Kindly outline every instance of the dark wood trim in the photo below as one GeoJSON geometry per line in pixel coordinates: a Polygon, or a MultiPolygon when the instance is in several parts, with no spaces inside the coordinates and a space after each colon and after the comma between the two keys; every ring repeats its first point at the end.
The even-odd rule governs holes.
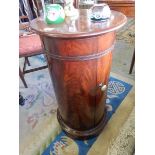
{"type": "Polygon", "coordinates": [[[102,131],[106,124],[107,119],[106,118],[107,110],[105,109],[103,118],[101,120],[95,127],[89,130],[81,131],[74,129],[70,128],[65,122],[61,116],[59,112],[59,110],[57,110],[57,117],[58,121],[61,126],[61,127],[65,132],[67,135],[73,138],[81,140],[82,138],[83,140],[86,139],[91,138],[97,135],[102,131]]]}
{"type": "Polygon", "coordinates": [[[24,75],[19,66],[19,71],[20,79],[21,79],[23,83],[25,88],[28,88],[27,84],[25,80],[24,75]]]}
{"type": "Polygon", "coordinates": [[[28,66],[31,66],[29,61],[28,57],[25,57],[26,63],[27,61],[28,66]]]}
{"type": "Polygon", "coordinates": [[[54,59],[68,61],[87,61],[100,58],[107,55],[109,52],[113,51],[114,47],[114,44],[112,44],[112,46],[107,49],[103,51],[97,52],[99,53],[91,52],[95,54],[86,55],[82,56],[84,55],[78,56],[63,56],[52,54],[52,52],[45,50],[45,53],[50,57],[54,59]]]}
{"type": "Polygon", "coordinates": [[[24,73],[25,74],[36,71],[48,68],[48,66],[46,65],[44,66],[42,66],[40,67],[27,70],[24,70],[23,74],[24,73]]]}
{"type": "Polygon", "coordinates": [[[23,72],[23,74],[26,68],[26,64],[27,64],[25,57],[24,59],[24,63],[23,72]]]}
{"type": "Polygon", "coordinates": [[[130,75],[132,73],[133,67],[135,63],[135,50],[134,48],[134,53],[133,54],[131,63],[129,73],[130,75]]]}

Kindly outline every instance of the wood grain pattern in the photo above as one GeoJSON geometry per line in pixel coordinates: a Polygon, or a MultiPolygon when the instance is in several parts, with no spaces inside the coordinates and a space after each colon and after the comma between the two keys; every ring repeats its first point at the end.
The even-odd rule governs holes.
{"type": "Polygon", "coordinates": [[[111,64],[112,53],[110,52],[104,56],[98,59],[82,61],[68,61],[64,60],[64,61],[52,59],[48,52],[54,53],[55,55],[68,56],[75,56],[75,57],[80,55],[84,56],[92,54],[101,52],[109,48],[113,44],[115,40],[115,36],[114,32],[104,34],[103,36],[72,40],[66,39],[56,39],[49,37],[43,36],[42,38],[44,43],[45,49],[45,53],[48,48],[47,58],[51,75],[59,105],[59,110],[61,115],[63,119],[71,128],[79,130],[86,130],[90,129],[94,127],[99,123],[102,118],[104,114],[105,103],[106,93],[102,93],[102,92],[98,86],[101,83],[107,84],[109,76],[111,64]]]}
{"type": "Polygon", "coordinates": [[[118,29],[124,25],[127,21],[127,19],[125,15],[119,12],[115,11],[112,10],[111,17],[107,22],[97,22],[99,23],[93,22],[91,21],[89,15],[90,17],[90,11],[86,9],[83,9],[79,10],[79,16],[77,19],[73,20],[72,20],[68,17],[66,17],[64,22],[60,24],[56,24],[48,25],[45,23],[44,22],[42,18],[37,18],[31,21],[30,25],[32,28],[34,30],[41,35],[50,36],[48,37],[55,38],[63,38],[70,39],[85,38],[102,35],[106,33],[114,31],[118,29]]]}
{"type": "Polygon", "coordinates": [[[31,25],[34,30],[39,34],[43,44],[44,52],[47,58],[50,75],[53,82],[55,92],[58,103],[58,118],[59,122],[62,127],[70,136],[78,138],[96,135],[103,129],[105,123],[106,115],[106,110],[105,105],[107,93],[101,90],[100,84],[108,85],[108,81],[109,77],[112,60],[112,52],[115,41],[115,30],[119,28],[126,23],[126,17],[122,14],[117,12],[113,12],[113,20],[106,24],[104,23],[90,23],[88,28],[87,13],[86,15],[87,10],[83,10],[83,14],[82,12],[76,22],[76,32],[69,32],[67,28],[64,29],[65,23],[57,27],[54,25],[49,26],[42,22],[39,19],[32,21],[31,25]],[[47,28],[53,28],[52,31],[47,32],[43,30],[47,28]]]}
{"type": "Polygon", "coordinates": [[[133,0],[98,0],[98,3],[107,3],[109,6],[111,10],[113,10],[118,11],[123,13],[127,16],[130,17],[134,17],[135,15],[135,1],[133,0]]]}

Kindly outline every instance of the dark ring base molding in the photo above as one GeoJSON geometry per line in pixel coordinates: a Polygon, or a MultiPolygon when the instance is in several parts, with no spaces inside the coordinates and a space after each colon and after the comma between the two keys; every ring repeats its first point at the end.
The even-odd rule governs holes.
{"type": "Polygon", "coordinates": [[[95,127],[89,130],[81,131],[76,130],[71,128],[65,123],[64,122],[59,112],[59,110],[57,110],[57,118],[59,123],[61,127],[69,137],[76,139],[86,139],[91,138],[98,135],[103,129],[106,123],[106,115],[107,111],[105,109],[104,115],[102,119],[99,124],[95,127]]]}

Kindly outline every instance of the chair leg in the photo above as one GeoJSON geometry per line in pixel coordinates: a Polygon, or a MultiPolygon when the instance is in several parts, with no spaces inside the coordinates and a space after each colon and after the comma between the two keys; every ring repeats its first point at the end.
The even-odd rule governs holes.
{"type": "Polygon", "coordinates": [[[30,61],[29,63],[28,57],[24,57],[24,64],[23,71],[24,75],[25,73],[27,63],[29,67],[30,65],[30,61]]]}
{"type": "Polygon", "coordinates": [[[28,87],[24,78],[23,72],[21,70],[19,66],[19,74],[22,81],[26,89],[27,87],[28,89],[28,87]]]}
{"type": "Polygon", "coordinates": [[[30,63],[28,57],[25,57],[26,61],[28,65],[29,67],[30,65],[30,63]]]}
{"type": "Polygon", "coordinates": [[[133,54],[131,63],[129,73],[130,75],[132,72],[135,61],[135,50],[134,48],[134,53],[133,54]]]}

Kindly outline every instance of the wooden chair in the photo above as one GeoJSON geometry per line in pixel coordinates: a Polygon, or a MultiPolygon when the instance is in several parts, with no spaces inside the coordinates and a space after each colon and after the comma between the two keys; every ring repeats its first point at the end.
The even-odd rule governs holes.
{"type": "Polygon", "coordinates": [[[21,0],[20,3],[19,9],[20,13],[19,22],[20,20],[19,27],[20,32],[19,39],[19,58],[24,58],[24,67],[21,69],[20,65],[19,68],[19,73],[20,79],[21,79],[23,83],[26,88],[28,87],[24,77],[25,74],[36,71],[44,69],[48,67],[47,65],[42,66],[31,69],[26,70],[26,65],[30,66],[30,63],[28,58],[34,56],[38,55],[43,54],[43,51],[40,38],[39,35],[35,34],[30,28],[29,25],[29,21],[34,18],[38,16],[38,11],[32,11],[31,9],[34,8],[38,8],[35,6],[35,2],[33,0],[31,1],[33,5],[33,6],[30,7],[29,2],[25,0],[21,0]],[[37,14],[36,15],[36,16],[33,15],[37,14]],[[31,14],[30,11],[31,10],[31,14]]]}

